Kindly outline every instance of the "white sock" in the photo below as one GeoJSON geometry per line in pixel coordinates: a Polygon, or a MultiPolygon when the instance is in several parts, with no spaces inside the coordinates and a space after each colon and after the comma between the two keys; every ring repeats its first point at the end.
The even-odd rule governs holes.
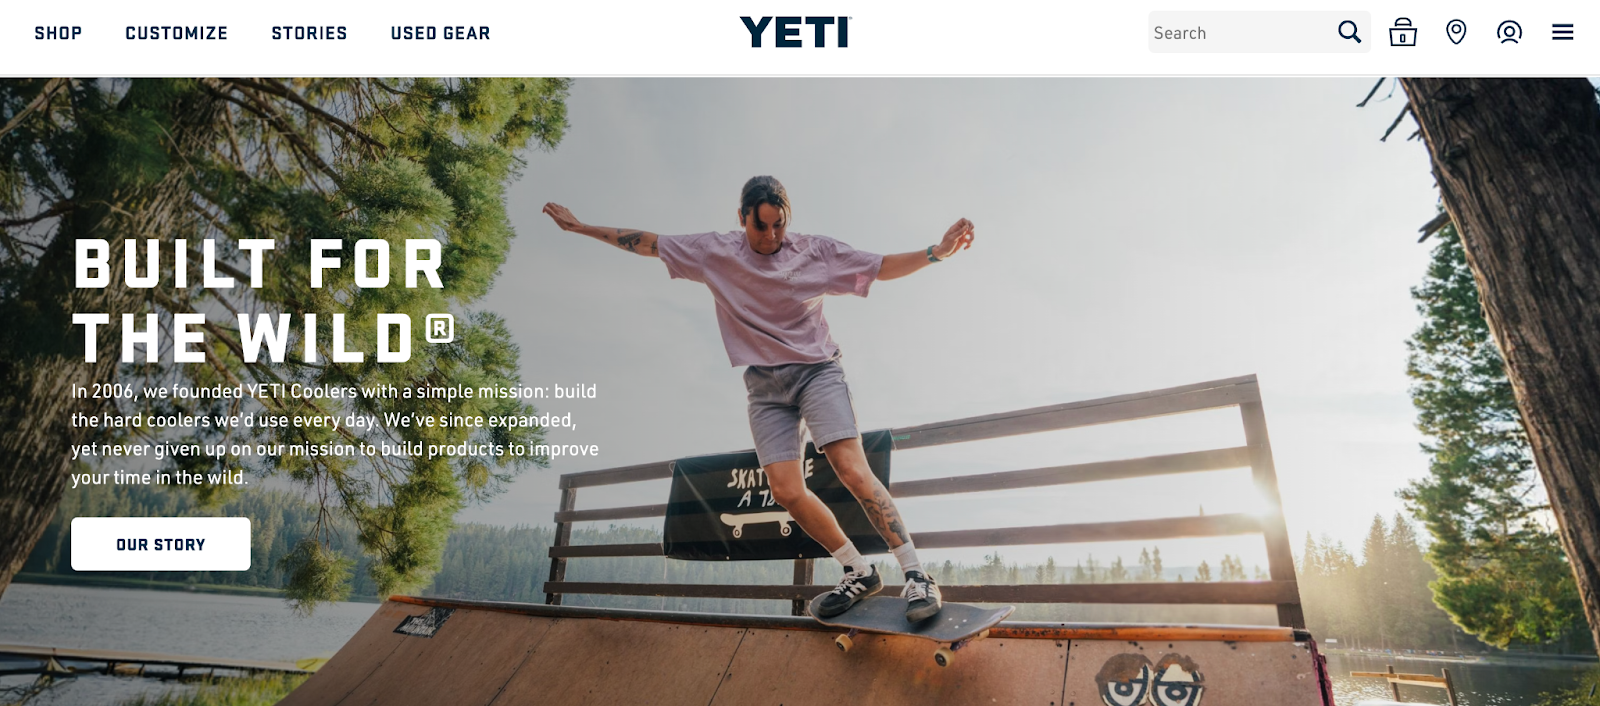
{"type": "Polygon", "coordinates": [[[871,572],[870,564],[866,562],[852,542],[847,541],[845,545],[830,554],[840,563],[846,573],[854,571],[860,573],[867,574],[871,572]]]}
{"type": "Polygon", "coordinates": [[[923,570],[917,555],[913,542],[908,541],[897,547],[892,549],[893,554],[899,562],[904,574],[913,571],[923,572],[923,570]]]}

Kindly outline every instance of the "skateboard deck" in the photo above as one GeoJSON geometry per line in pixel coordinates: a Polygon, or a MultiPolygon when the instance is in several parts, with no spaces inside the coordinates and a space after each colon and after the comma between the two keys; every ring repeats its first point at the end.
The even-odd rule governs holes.
{"type": "Polygon", "coordinates": [[[934,658],[938,666],[948,666],[954,658],[954,653],[973,641],[985,637],[989,629],[1006,618],[1015,610],[1015,606],[984,608],[963,603],[945,602],[937,615],[918,623],[909,623],[905,617],[907,601],[900,597],[875,596],[864,599],[845,613],[829,618],[817,617],[815,606],[822,596],[812,599],[810,612],[814,619],[825,625],[849,628],[849,632],[836,638],[835,643],[841,651],[849,652],[858,633],[879,633],[921,638],[946,645],[936,650],[934,658]]]}

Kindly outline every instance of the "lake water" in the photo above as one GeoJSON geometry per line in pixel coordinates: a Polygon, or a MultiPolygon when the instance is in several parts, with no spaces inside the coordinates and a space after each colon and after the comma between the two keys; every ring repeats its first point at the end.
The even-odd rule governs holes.
{"type": "MultiPolygon", "coordinates": [[[[1591,665],[1514,666],[1465,663],[1455,661],[1387,658],[1371,656],[1329,655],[1329,669],[1334,681],[1336,706],[1351,706],[1365,699],[1391,699],[1386,682],[1378,679],[1355,679],[1348,676],[1351,671],[1385,672],[1390,664],[1396,672],[1440,675],[1441,668],[1449,668],[1462,706],[1524,706],[1537,703],[1539,694],[1574,687],[1584,669],[1591,665]]],[[[1443,689],[1401,685],[1401,696],[1406,703],[1447,704],[1443,689]]]]}
{"type": "MultiPolygon", "coordinates": [[[[377,609],[377,604],[343,603],[319,608],[313,618],[295,616],[281,599],[196,593],[14,584],[0,600],[0,643],[25,643],[64,647],[90,648],[287,661],[309,657],[332,656],[377,609]]],[[[1523,706],[1536,702],[1538,694],[1575,685],[1583,666],[1517,667],[1441,661],[1330,655],[1337,706],[1354,706],[1359,700],[1388,698],[1387,688],[1381,680],[1348,678],[1350,671],[1382,671],[1391,663],[1401,672],[1438,674],[1441,667],[1450,668],[1464,706],[1523,706]]],[[[86,676],[66,681],[27,703],[42,705],[108,704],[143,693],[160,693],[174,685],[151,679],[86,676]]],[[[1443,691],[1418,687],[1401,687],[1406,702],[1444,704],[1443,691]]],[[[31,677],[0,678],[0,687],[31,683],[31,677]]]]}
{"type": "MultiPolygon", "coordinates": [[[[0,643],[23,643],[62,647],[105,649],[282,661],[333,655],[379,607],[369,603],[341,603],[319,608],[313,617],[295,616],[282,599],[183,592],[12,584],[0,600],[0,643]]],[[[143,693],[160,693],[174,686],[152,679],[87,676],[67,680],[27,703],[31,705],[108,704],[143,693]]],[[[0,688],[30,683],[33,677],[0,678],[0,688]]]]}

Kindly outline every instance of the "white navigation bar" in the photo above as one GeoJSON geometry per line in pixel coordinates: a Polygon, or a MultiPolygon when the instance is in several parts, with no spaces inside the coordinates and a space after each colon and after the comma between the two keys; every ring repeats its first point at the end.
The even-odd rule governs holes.
{"type": "Polygon", "coordinates": [[[689,3],[630,0],[507,3],[479,0],[334,3],[294,0],[270,3],[223,3],[189,0],[155,3],[65,0],[51,3],[14,3],[0,19],[0,73],[11,76],[276,75],[1268,75],[1600,75],[1600,4],[1542,0],[1464,5],[1436,0],[1384,2],[1367,6],[1300,4],[1288,12],[1279,0],[1246,0],[1226,4],[1180,0],[1155,6],[1126,3],[1082,3],[999,0],[985,3],[788,0],[706,0],[689,3]]]}

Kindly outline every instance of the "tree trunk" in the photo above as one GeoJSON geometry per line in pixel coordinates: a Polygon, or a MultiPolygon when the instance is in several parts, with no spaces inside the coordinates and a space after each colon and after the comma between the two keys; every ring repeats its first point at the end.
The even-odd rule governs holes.
{"type": "Polygon", "coordinates": [[[4,593],[52,519],[65,490],[72,465],[70,448],[102,437],[99,428],[73,424],[74,413],[95,415],[112,409],[105,401],[75,394],[76,389],[117,380],[120,364],[120,314],[147,311],[147,290],[128,290],[121,274],[124,239],[159,238],[170,243],[193,218],[187,206],[193,195],[184,164],[189,155],[200,152],[220,135],[222,113],[216,100],[192,95],[173,108],[178,113],[164,145],[170,157],[170,171],[147,185],[131,188],[94,176],[107,166],[90,162],[75,183],[74,199],[87,205],[64,214],[52,239],[19,288],[0,312],[0,469],[0,596],[4,593]],[[74,282],[75,241],[79,238],[103,238],[110,244],[111,285],[103,289],[78,289],[74,282]],[[99,327],[97,362],[85,362],[83,327],[72,324],[72,313],[109,313],[112,325],[99,327]]]}
{"type": "MultiPolygon", "coordinates": [[[[84,362],[82,328],[71,325],[72,311],[111,313],[113,321],[138,302],[114,276],[114,285],[103,290],[73,290],[74,238],[64,234],[83,233],[82,237],[105,237],[94,224],[105,222],[105,208],[95,208],[93,213],[72,213],[61,225],[62,233],[41,257],[25,297],[13,301],[13,310],[1,319],[15,342],[7,349],[33,348],[0,364],[0,416],[7,420],[0,432],[0,596],[20,569],[51,520],[63,494],[71,465],[71,447],[96,438],[96,428],[72,425],[74,413],[96,414],[107,410],[102,401],[75,396],[74,389],[89,389],[94,382],[114,382],[121,348],[113,326],[99,326],[100,351],[95,363],[84,362]]],[[[111,240],[114,262],[120,261],[121,240],[111,240]]]]}
{"type": "Polygon", "coordinates": [[[1462,238],[1488,322],[1503,355],[1536,462],[1544,482],[1596,645],[1600,646],[1600,506],[1600,111],[1593,86],[1584,80],[1405,79],[1403,83],[1429,151],[1443,201],[1462,238]]]}

